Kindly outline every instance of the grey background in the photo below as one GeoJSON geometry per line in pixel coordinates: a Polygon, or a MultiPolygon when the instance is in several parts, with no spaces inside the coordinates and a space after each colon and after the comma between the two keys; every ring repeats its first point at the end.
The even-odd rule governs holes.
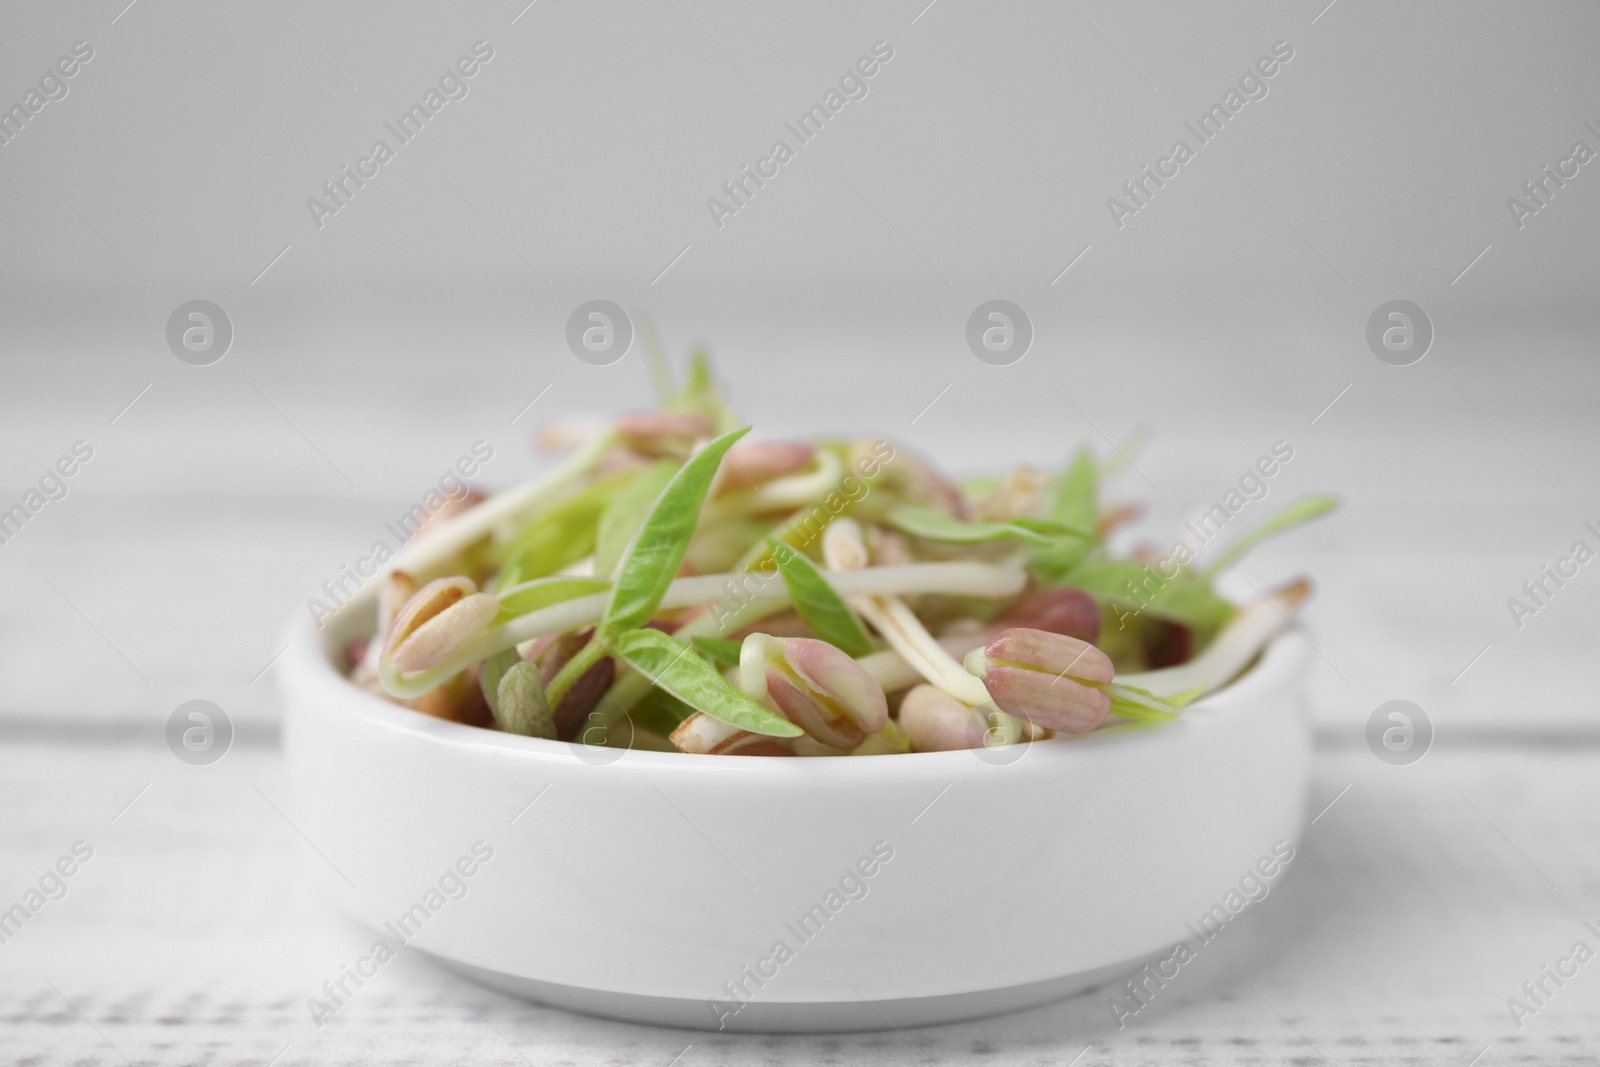
{"type": "Polygon", "coordinates": [[[0,1047],[30,1049],[45,1062],[170,1062],[201,1045],[232,1061],[359,1062],[427,1047],[439,1062],[536,1057],[688,1064],[834,1056],[888,1063],[996,1061],[1185,1062],[1320,1054],[1385,1062],[1566,1056],[1594,1045],[1594,978],[1586,973],[1524,1034],[1509,1027],[1502,1001],[1595,915],[1593,633],[1600,579],[1592,563],[1519,631],[1505,604],[1600,519],[1594,411],[1600,164],[1591,164],[1519,231],[1505,202],[1600,121],[1600,7],[1578,2],[931,3],[356,3],[108,1],[0,7],[0,105],[10,106],[79,39],[97,55],[0,155],[0,507],[8,506],[79,439],[95,456],[0,554],[0,795],[5,904],[76,837],[102,842],[105,859],[18,944],[0,948],[0,1047]],[[850,1040],[710,1042],[585,1020],[447,988],[431,966],[394,978],[333,1035],[310,1034],[300,1003],[350,943],[288,874],[299,840],[284,814],[273,671],[287,621],[480,438],[496,448],[481,481],[503,487],[538,470],[535,426],[655,404],[639,348],[606,368],[579,362],[563,340],[574,307],[602,297],[656,323],[675,357],[707,340],[736,404],[762,435],[880,432],[960,472],[1063,460],[1075,447],[1149,438],[1112,495],[1152,502],[1138,535],[1163,544],[1280,440],[1296,454],[1239,525],[1304,491],[1340,493],[1343,511],[1251,556],[1242,576],[1262,585],[1306,571],[1320,589],[1306,622],[1319,749],[1305,866],[1215,973],[1121,1035],[1086,998],[983,1024],[850,1040]],[[869,88],[719,231],[704,204],[881,39],[896,50],[869,88]],[[481,39],[496,57],[320,231],[304,204],[481,39]],[[1120,230],[1105,205],[1281,39],[1296,52],[1255,101],[1120,230]],[[160,740],[173,708],[199,698],[222,705],[237,726],[232,752],[213,768],[181,766],[160,740]],[[1434,749],[1414,768],[1383,765],[1365,750],[1366,719],[1390,699],[1414,700],[1432,719],[1434,749]],[[1007,368],[974,359],[964,329],[975,306],[998,297],[1023,306],[1035,327],[1031,352],[1007,368]],[[1426,308],[1436,337],[1421,363],[1392,368],[1366,348],[1367,316],[1394,298],[1426,308]],[[236,336],[220,363],[186,366],[165,347],[168,315],[194,298],[226,308],[236,336]]]}
{"type": "Polygon", "coordinates": [[[1,99],[13,100],[80,38],[97,55],[0,155],[0,336],[7,387],[0,401],[0,475],[8,503],[76,439],[91,441],[97,457],[0,557],[0,711],[20,718],[160,721],[180,701],[202,696],[264,723],[275,714],[262,669],[280,648],[282,622],[480,437],[497,447],[483,480],[506,485],[544,462],[528,446],[535,423],[654,403],[638,350],[612,367],[583,366],[562,344],[571,309],[602,296],[656,321],[676,356],[694,339],[711,341],[734,399],[763,434],[879,429],[959,470],[1058,460],[1076,445],[1152,437],[1124,491],[1154,504],[1143,534],[1160,542],[1280,438],[1298,450],[1272,498],[1315,489],[1342,493],[1346,511],[1246,568],[1264,580],[1309,567],[1321,582],[1316,703],[1321,721],[1356,731],[1377,702],[1401,695],[1477,728],[1591,724],[1578,669],[1596,582],[1582,577],[1519,633],[1504,602],[1595,518],[1592,425],[1596,194],[1589,166],[1519,232],[1504,201],[1600,120],[1594,47],[1600,12],[1585,4],[1302,4],[712,5],[680,0],[624,5],[307,5],[292,0],[226,5],[139,3],[9,7],[0,39],[1,99]],[[856,100],[719,231],[704,203],[881,39],[896,51],[856,100]],[[319,231],[304,203],[480,39],[496,50],[468,87],[319,231]],[[1280,39],[1296,50],[1257,99],[1119,231],[1105,202],[1176,139],[1280,39]],[[1438,333],[1428,358],[1406,369],[1381,365],[1362,341],[1370,310],[1399,296],[1426,307],[1438,333]],[[162,343],[171,309],[198,296],[227,308],[237,333],[229,356],[209,368],[183,366],[162,343]],[[966,316],[995,296],[1021,303],[1036,325],[1033,351],[1012,367],[983,366],[963,343],[966,316]],[[1449,683],[1487,645],[1469,685],[1449,683]]]}

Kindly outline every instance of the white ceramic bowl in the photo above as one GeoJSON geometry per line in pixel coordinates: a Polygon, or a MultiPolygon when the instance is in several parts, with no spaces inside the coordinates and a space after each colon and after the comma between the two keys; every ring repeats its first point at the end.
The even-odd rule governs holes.
{"type": "Polygon", "coordinates": [[[1303,821],[1311,755],[1301,641],[1281,637],[1245,677],[1161,727],[1120,729],[1004,750],[850,758],[772,759],[602,749],[513,736],[438,720],[382,701],[350,685],[333,667],[345,640],[370,626],[371,606],[356,604],[319,632],[300,622],[281,672],[296,825],[322,855],[308,860],[339,906],[394,947],[403,942],[486,984],[557,1007],[646,1023],[750,1031],[836,1031],[945,1022],[1025,1008],[1119,977],[1172,948],[1278,841],[1295,841],[1303,821]]]}

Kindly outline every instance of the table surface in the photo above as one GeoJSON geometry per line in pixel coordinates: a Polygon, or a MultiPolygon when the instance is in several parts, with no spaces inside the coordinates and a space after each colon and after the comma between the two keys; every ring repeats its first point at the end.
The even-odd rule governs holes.
{"type": "Polygon", "coordinates": [[[310,855],[283,815],[284,775],[276,744],[246,737],[219,763],[203,769],[181,765],[163,749],[107,733],[98,744],[12,736],[0,755],[0,802],[14,816],[0,823],[0,902],[7,906],[78,840],[95,850],[54,899],[0,950],[0,1060],[27,1065],[485,1063],[668,1065],[827,1063],[919,1064],[1418,1063],[1593,1062],[1600,1045],[1600,966],[1584,968],[1518,1029],[1506,1002],[1581,939],[1600,946],[1584,922],[1600,923],[1600,868],[1593,845],[1600,821],[1600,746],[1445,742],[1406,768],[1379,763],[1365,748],[1325,737],[1318,750],[1308,826],[1292,873],[1119,1031],[1103,991],[1004,1017],[956,1025],[846,1036],[751,1036],[685,1032],[597,1020],[523,1003],[449,975],[423,959],[401,956],[319,1029],[305,1001],[365,941],[308,894],[298,873],[310,855]]]}

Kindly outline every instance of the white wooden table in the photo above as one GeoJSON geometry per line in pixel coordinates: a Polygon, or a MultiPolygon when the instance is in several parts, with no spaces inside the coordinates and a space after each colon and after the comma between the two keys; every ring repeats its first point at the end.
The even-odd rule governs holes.
{"type": "Polygon", "coordinates": [[[1382,765],[1364,747],[1324,746],[1318,757],[1312,811],[1338,798],[1305,832],[1291,873],[1119,1032],[1104,993],[972,1024],[832,1037],[760,1037],[681,1032],[595,1020],[521,1003],[449,975],[422,959],[401,957],[319,1030],[305,1001],[365,940],[301,891],[300,862],[316,862],[283,817],[283,771],[274,746],[245,742],[211,768],[190,768],[149,744],[12,741],[0,756],[0,861],[6,905],[79,839],[95,850],[52,901],[0,950],[0,1063],[34,1065],[197,1064],[682,1064],[999,1064],[1428,1063],[1591,1062],[1600,1046],[1600,963],[1585,967],[1518,1031],[1505,1003],[1581,938],[1600,946],[1582,924],[1600,920],[1600,869],[1593,846],[1600,829],[1600,750],[1591,745],[1441,746],[1411,768],[1382,765]]]}

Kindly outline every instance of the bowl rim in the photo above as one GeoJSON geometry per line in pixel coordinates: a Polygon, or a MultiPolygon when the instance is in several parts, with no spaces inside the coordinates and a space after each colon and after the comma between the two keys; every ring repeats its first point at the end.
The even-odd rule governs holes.
{"type": "MultiPolygon", "coordinates": [[[[319,629],[297,613],[287,629],[288,648],[277,687],[286,704],[301,701],[319,690],[324,698],[341,702],[337,708],[320,707],[317,714],[354,714],[369,724],[450,748],[482,749],[523,758],[573,760],[575,742],[526,737],[430,716],[383,699],[356,686],[334,666],[333,657],[353,614],[363,607],[363,598],[346,603],[327,626],[319,629]]],[[[1199,699],[1172,723],[1129,723],[1074,736],[1061,735],[1027,745],[1062,758],[1082,749],[1155,738],[1187,722],[1202,721],[1284,688],[1306,663],[1305,641],[1291,640],[1299,635],[1293,626],[1279,633],[1246,671],[1220,689],[1199,699]]],[[[715,765],[731,769],[762,766],[773,760],[755,758],[731,759],[726,756],[628,748],[606,763],[637,768],[715,765]]],[[[972,750],[884,754],[906,771],[935,769],[974,758],[972,750]]],[[[885,773],[878,759],[859,759],[847,756],[816,756],[795,760],[777,760],[784,765],[809,765],[830,770],[862,764],[873,774],[885,773]]]]}

